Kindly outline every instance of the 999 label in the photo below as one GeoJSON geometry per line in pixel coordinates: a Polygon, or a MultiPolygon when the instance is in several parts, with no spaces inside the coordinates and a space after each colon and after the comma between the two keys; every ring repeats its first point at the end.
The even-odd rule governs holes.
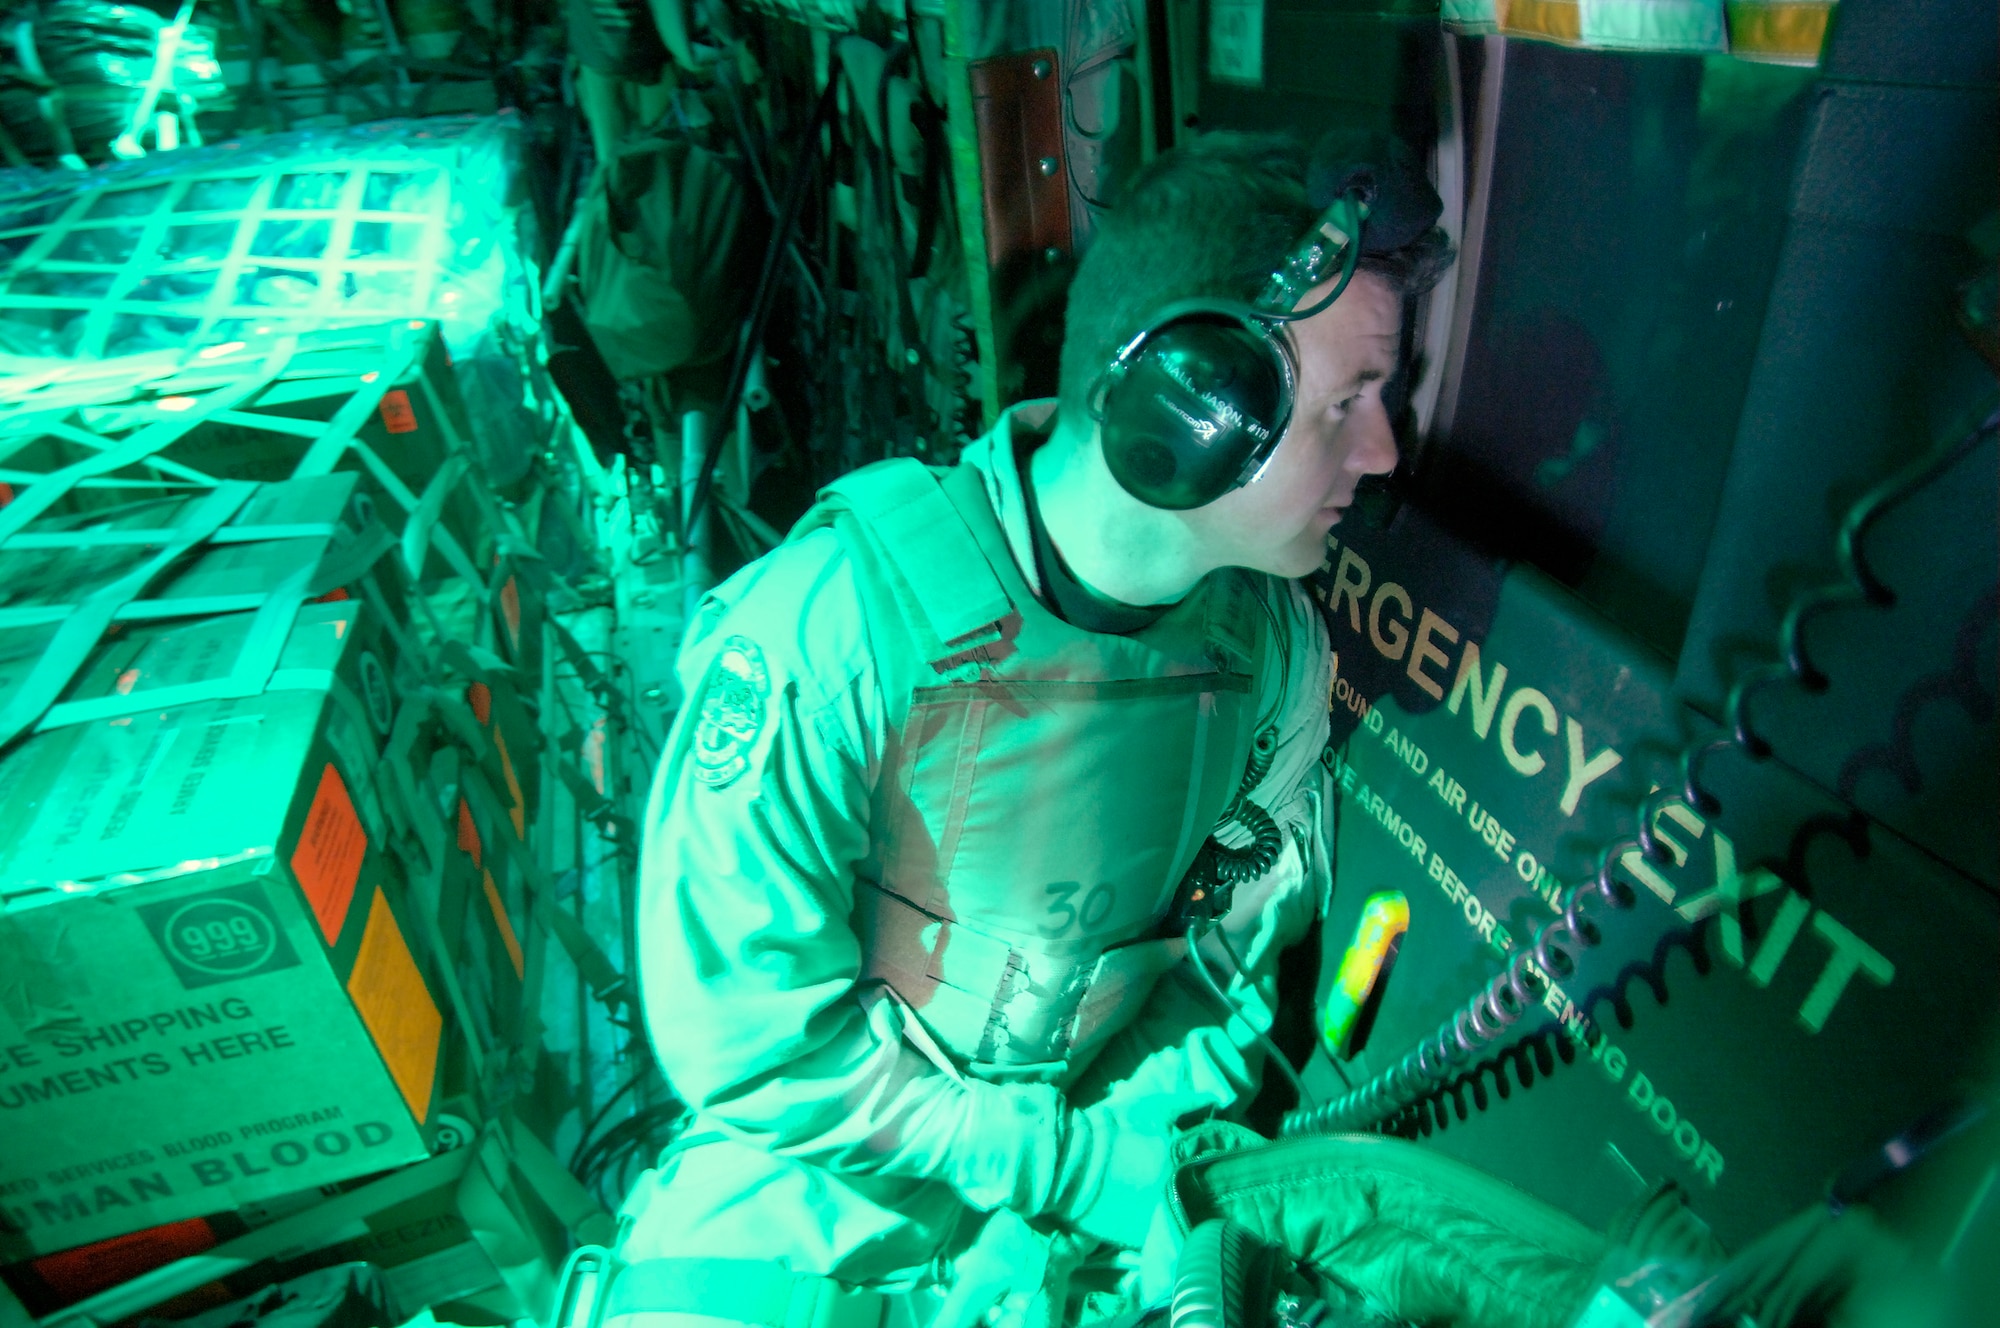
{"type": "Polygon", "coordinates": [[[271,910],[261,884],[248,883],[141,906],[139,913],[184,987],[192,989],[295,966],[299,960],[271,910]]]}

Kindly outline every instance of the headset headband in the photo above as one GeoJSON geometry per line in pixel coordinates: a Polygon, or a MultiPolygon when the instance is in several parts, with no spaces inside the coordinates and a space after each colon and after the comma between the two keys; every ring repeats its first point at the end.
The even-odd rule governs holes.
{"type": "Polygon", "coordinates": [[[1361,189],[1353,187],[1336,198],[1268,280],[1256,303],[1261,314],[1277,322],[1302,321],[1326,309],[1344,292],[1354,273],[1361,248],[1362,227],[1371,211],[1361,189]],[[1301,311],[1295,308],[1307,292],[1328,279],[1337,263],[1341,276],[1333,289],[1311,308],[1301,311]]]}

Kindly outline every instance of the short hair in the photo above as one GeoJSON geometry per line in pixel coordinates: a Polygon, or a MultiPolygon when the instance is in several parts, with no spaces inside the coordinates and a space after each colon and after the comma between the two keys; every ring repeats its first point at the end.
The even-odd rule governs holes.
{"type": "MultiPolygon", "coordinates": [[[[1130,180],[1117,204],[1104,217],[1070,287],[1060,369],[1060,398],[1065,411],[1080,411],[1095,379],[1123,345],[1168,303],[1193,298],[1255,299],[1276,267],[1321,214],[1308,199],[1305,181],[1308,158],[1303,145],[1288,136],[1213,131],[1152,160],[1130,180]]],[[[1376,273],[1407,298],[1434,285],[1452,258],[1444,233],[1435,227],[1399,251],[1360,257],[1356,269],[1376,273]]]]}
{"type": "Polygon", "coordinates": [[[1440,226],[1433,226],[1412,241],[1395,250],[1377,254],[1363,253],[1356,262],[1357,271],[1374,272],[1406,301],[1428,293],[1438,284],[1455,259],[1456,254],[1445,231],[1440,226]]]}

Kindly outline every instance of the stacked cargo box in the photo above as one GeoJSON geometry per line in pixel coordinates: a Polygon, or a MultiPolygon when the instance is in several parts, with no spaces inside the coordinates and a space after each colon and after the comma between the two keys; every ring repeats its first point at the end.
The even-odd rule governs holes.
{"type": "MultiPolygon", "coordinates": [[[[548,739],[555,654],[534,545],[493,478],[436,323],[405,319],[358,327],[299,329],[115,361],[72,361],[0,388],[0,796],[0,1265],[15,1294],[38,1315],[70,1305],[101,1320],[240,1294],[299,1269],[359,1258],[379,1264],[403,1309],[451,1301],[488,1318],[532,1315],[568,1243],[602,1216],[510,1106],[535,1071],[546,935],[600,986],[611,963],[553,901],[541,819],[550,786],[590,784],[570,752],[548,739]]],[[[509,491],[528,499],[536,481],[515,476],[509,491]]]]}

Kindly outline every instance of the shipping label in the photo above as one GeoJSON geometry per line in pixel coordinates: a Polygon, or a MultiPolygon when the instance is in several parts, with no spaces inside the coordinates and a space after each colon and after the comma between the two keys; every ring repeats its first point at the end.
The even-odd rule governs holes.
{"type": "Polygon", "coordinates": [[[294,966],[300,961],[276,920],[261,884],[249,883],[144,906],[138,912],[184,988],[195,989],[294,966]]]}
{"type": "MultiPolygon", "coordinates": [[[[189,880],[132,889],[132,902],[104,892],[10,914],[16,941],[69,957],[30,976],[33,1000],[0,1007],[0,1249],[0,1261],[18,1260],[379,1171],[424,1157],[423,1140],[404,1097],[422,1101],[438,1032],[434,1008],[374,1015],[400,1056],[391,1067],[318,946],[319,925],[306,902],[265,860],[222,870],[238,879],[204,889],[189,880]]],[[[386,1002],[413,1001],[420,993],[383,929],[377,989],[386,1002]]]]}

